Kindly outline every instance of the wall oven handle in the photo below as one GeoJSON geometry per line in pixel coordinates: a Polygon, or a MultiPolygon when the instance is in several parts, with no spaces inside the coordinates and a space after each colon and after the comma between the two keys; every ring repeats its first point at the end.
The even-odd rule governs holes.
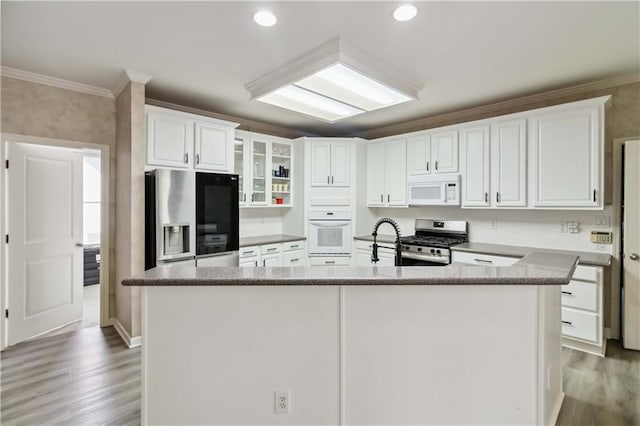
{"type": "Polygon", "coordinates": [[[479,263],[493,264],[493,261],[484,259],[473,258],[475,259],[473,260],[479,263]]]}
{"type": "Polygon", "coordinates": [[[323,263],[328,264],[335,264],[335,261],[331,260],[327,260],[323,263]]]}

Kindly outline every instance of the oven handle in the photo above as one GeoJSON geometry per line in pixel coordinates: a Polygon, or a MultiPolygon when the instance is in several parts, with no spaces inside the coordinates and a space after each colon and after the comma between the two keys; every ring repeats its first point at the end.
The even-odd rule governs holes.
{"type": "Polygon", "coordinates": [[[349,221],[310,221],[310,224],[314,226],[321,227],[343,227],[351,225],[351,222],[349,221]]]}
{"type": "Polygon", "coordinates": [[[411,253],[402,253],[402,257],[405,258],[416,260],[420,260],[422,261],[434,263],[449,264],[448,260],[445,258],[427,258],[423,256],[410,254],[411,253]]]}

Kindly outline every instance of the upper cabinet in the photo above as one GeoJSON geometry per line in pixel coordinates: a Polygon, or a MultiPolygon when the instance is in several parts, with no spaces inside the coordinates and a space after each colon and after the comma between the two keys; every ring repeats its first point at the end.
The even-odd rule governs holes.
{"type": "Polygon", "coordinates": [[[330,141],[326,140],[315,140],[311,142],[311,186],[327,186],[348,187],[350,184],[350,154],[351,150],[349,141],[340,140],[334,141],[330,141]]]}
{"type": "Polygon", "coordinates": [[[367,205],[371,207],[407,207],[407,171],[406,167],[407,155],[407,140],[402,138],[378,142],[373,142],[367,145],[367,205]]]}
{"type": "Polygon", "coordinates": [[[233,172],[234,164],[233,152],[234,130],[238,124],[215,119],[153,106],[146,105],[147,129],[147,164],[151,166],[158,166],[226,172],[233,172]]]}
{"type": "Polygon", "coordinates": [[[439,173],[454,173],[458,172],[458,130],[450,130],[448,131],[421,134],[409,137],[407,143],[407,173],[411,175],[439,173]]]}
{"type": "Polygon", "coordinates": [[[491,207],[490,191],[490,150],[489,125],[481,126],[467,128],[460,130],[460,168],[462,181],[461,190],[461,203],[462,207],[491,207]]]}
{"type": "Polygon", "coordinates": [[[532,115],[530,122],[532,185],[533,194],[532,199],[533,207],[566,208],[597,208],[603,206],[603,161],[604,131],[603,126],[604,102],[596,103],[591,102],[581,107],[570,107],[570,104],[555,108],[549,108],[532,115]]]}
{"type": "Polygon", "coordinates": [[[239,176],[239,198],[241,207],[291,207],[293,202],[292,197],[292,175],[293,153],[291,141],[283,138],[244,131],[236,131],[235,142],[235,171],[239,176]]]}
{"type": "Polygon", "coordinates": [[[497,207],[525,207],[527,203],[527,158],[526,119],[516,119],[492,123],[491,128],[491,186],[493,190],[491,194],[493,198],[492,202],[497,207]]]}

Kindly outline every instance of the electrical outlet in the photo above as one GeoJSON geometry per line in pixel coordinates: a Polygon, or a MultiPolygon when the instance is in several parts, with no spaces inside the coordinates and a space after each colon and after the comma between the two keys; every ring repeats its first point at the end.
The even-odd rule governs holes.
{"type": "Polygon", "coordinates": [[[579,222],[571,221],[572,222],[567,222],[567,231],[570,233],[579,233],[579,222]]]}
{"type": "Polygon", "coordinates": [[[596,216],[596,225],[597,227],[608,228],[611,226],[611,220],[610,216],[596,216]]]}
{"type": "Polygon", "coordinates": [[[494,219],[495,220],[491,220],[489,225],[489,229],[497,229],[498,223],[498,221],[494,219]]]}
{"type": "Polygon", "coordinates": [[[560,232],[563,233],[567,233],[567,222],[560,222],[560,232]]]}
{"type": "Polygon", "coordinates": [[[275,409],[275,413],[280,414],[289,414],[290,406],[290,396],[288,390],[274,390],[275,409]]]}

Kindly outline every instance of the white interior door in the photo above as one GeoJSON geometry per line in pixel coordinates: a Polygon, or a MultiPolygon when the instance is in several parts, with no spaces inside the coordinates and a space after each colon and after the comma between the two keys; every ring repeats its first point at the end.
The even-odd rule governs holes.
{"type": "Polygon", "coordinates": [[[67,149],[55,148],[29,144],[9,143],[8,156],[10,163],[7,182],[8,227],[9,243],[7,247],[8,283],[7,305],[9,310],[7,325],[8,345],[15,344],[82,318],[83,255],[82,242],[82,157],[67,149]]]}
{"type": "Polygon", "coordinates": [[[624,302],[623,327],[623,344],[625,348],[640,350],[640,223],[640,170],[638,166],[640,162],[640,141],[625,142],[624,187],[624,233],[623,237],[624,245],[623,276],[624,302]]]}

